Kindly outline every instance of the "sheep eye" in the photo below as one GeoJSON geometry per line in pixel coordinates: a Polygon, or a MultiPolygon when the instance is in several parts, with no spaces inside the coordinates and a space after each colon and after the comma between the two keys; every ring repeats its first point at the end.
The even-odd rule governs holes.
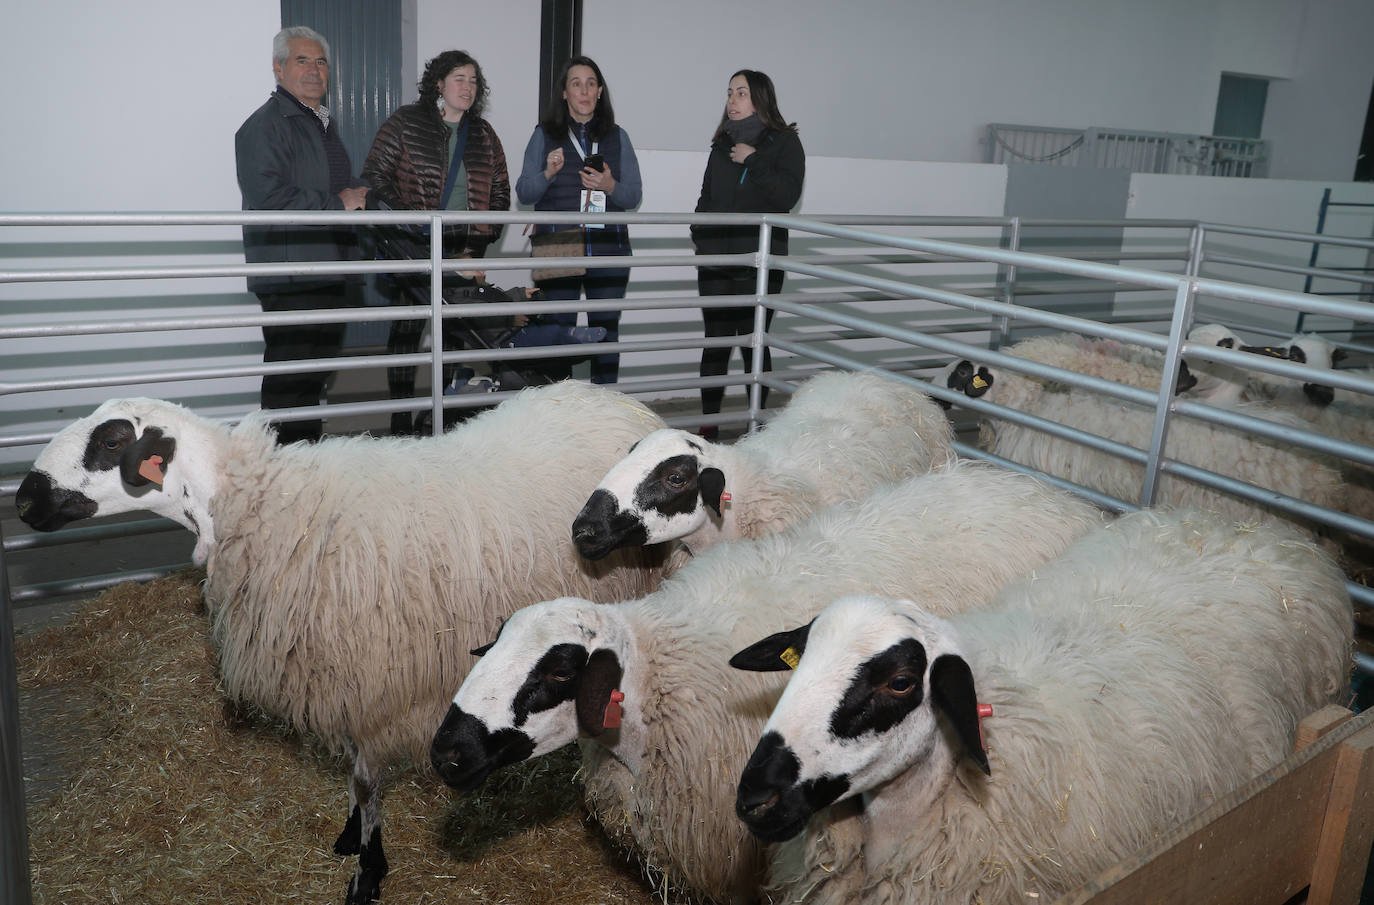
{"type": "Polygon", "coordinates": [[[908,673],[901,673],[892,677],[886,684],[886,690],[895,695],[901,696],[905,696],[911,693],[918,685],[916,678],[908,673]]]}
{"type": "Polygon", "coordinates": [[[666,476],[665,481],[668,485],[674,488],[681,488],[685,486],[687,482],[686,478],[682,475],[677,473],[673,473],[666,476]]]}
{"type": "Polygon", "coordinates": [[[106,439],[101,443],[107,450],[116,450],[120,448],[121,444],[117,439],[106,439]]]}
{"type": "Polygon", "coordinates": [[[575,675],[574,671],[570,669],[560,669],[549,673],[549,678],[554,681],[560,683],[565,683],[573,679],[575,675]]]}

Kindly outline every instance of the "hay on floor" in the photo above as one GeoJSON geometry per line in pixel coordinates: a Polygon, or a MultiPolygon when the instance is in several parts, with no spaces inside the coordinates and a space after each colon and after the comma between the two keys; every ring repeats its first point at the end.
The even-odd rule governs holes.
{"type": "MultiPolygon", "coordinates": [[[[345,764],[269,718],[229,705],[218,685],[200,594],[201,571],[188,570],[146,585],[122,584],[89,601],[69,623],[23,639],[17,648],[21,696],[30,702],[24,733],[62,746],[57,789],[29,809],[29,829],[34,896],[36,903],[219,902],[340,902],[356,861],[335,856],[331,846],[347,815],[345,764]],[[89,702],[74,715],[70,702],[89,702]]],[[[392,871],[382,885],[385,903],[598,903],[636,905],[666,901],[583,813],[575,747],[495,774],[479,795],[460,796],[413,771],[397,771],[385,790],[384,841],[392,871]]]]}

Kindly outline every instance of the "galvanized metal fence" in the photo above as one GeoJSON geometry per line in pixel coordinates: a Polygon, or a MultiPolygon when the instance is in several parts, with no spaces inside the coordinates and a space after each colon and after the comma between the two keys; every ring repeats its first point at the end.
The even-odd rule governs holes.
{"type": "Polygon", "coordinates": [[[1092,127],[1086,128],[1060,128],[994,123],[987,127],[984,162],[1003,164],[1019,163],[1128,169],[1133,172],[1165,174],[1260,178],[1268,175],[1269,144],[1266,140],[1092,127]]]}
{"type": "MultiPolygon", "coordinates": [[[[739,384],[750,388],[749,406],[739,419],[757,425],[763,386],[790,393],[794,380],[817,368],[874,368],[862,345],[877,339],[919,353],[914,366],[877,368],[974,413],[1023,424],[1144,465],[1140,495],[1127,501],[1051,478],[1110,508],[1124,511],[1153,503],[1162,474],[1190,480],[1373,540],[1374,524],[1170,459],[1163,454],[1172,417],[1178,415],[1226,426],[1374,468],[1374,449],[1171,396],[1169,378],[1155,393],[1042,365],[997,352],[1020,329],[1054,329],[1119,340],[1162,352],[1169,376],[1183,355],[1372,394],[1374,381],[1185,341],[1188,326],[1210,305],[1250,306],[1291,316],[1315,315],[1356,327],[1374,325],[1374,305],[1203,277],[1206,265],[1331,276],[1368,288],[1374,281],[1369,275],[1324,271],[1207,249],[1209,237],[1253,237],[1374,250],[1372,241],[1182,221],[1053,221],[1010,218],[799,217],[779,215],[598,214],[598,222],[640,224],[730,223],[759,229],[759,250],[754,254],[692,257],[681,254],[541,260],[541,265],[603,267],[757,266],[752,372],[740,378],[680,377],[624,382],[616,388],[635,394],[739,384]],[[921,374],[952,357],[969,357],[1092,390],[1154,410],[1153,436],[1148,449],[1137,449],[933,385],[921,374]],[[1019,251],[1025,233],[1036,228],[1156,230],[1181,237],[1148,251],[1080,250],[1072,257],[1019,251]],[[1115,314],[1089,318],[1035,307],[1032,273],[1074,277],[1079,284],[1056,283],[1053,294],[1110,291],[1127,300],[1115,314]],[[904,272],[891,272],[891,265],[942,266],[961,263],[995,271],[996,277],[972,288],[950,289],[904,272]],[[847,243],[852,250],[824,254],[770,255],[769,238],[777,227],[803,235],[847,243]],[[852,304],[877,298],[891,305],[936,313],[929,326],[901,324],[852,304]],[[879,231],[914,228],[990,229],[989,242],[952,241],[879,231]],[[773,267],[804,278],[802,290],[768,297],[765,272],[773,267]],[[822,332],[764,326],[770,308],[822,332]],[[1134,292],[1164,299],[1156,312],[1144,317],[1130,300],[1134,292]],[[762,371],[763,348],[788,355],[786,365],[771,373],[762,371]],[[1161,269],[1122,266],[1121,262],[1151,262],[1161,269]],[[1132,325],[1155,319],[1162,331],[1132,325]]],[[[9,587],[6,563],[10,554],[58,542],[166,530],[171,523],[152,521],[3,539],[0,551],[0,889],[16,904],[29,901],[13,646],[13,607],[76,591],[90,591],[143,573],[74,579],[47,587],[9,587]]],[[[171,279],[278,274],[403,272],[430,274],[430,305],[349,310],[350,320],[428,319],[435,328],[447,317],[583,310],[588,301],[444,306],[438,276],[471,264],[443,260],[436,237],[426,260],[315,264],[86,267],[0,270],[0,284],[95,280],[171,279]]],[[[110,387],[148,381],[191,381],[225,376],[412,364],[430,369],[432,390],[429,399],[369,401],[281,411],[282,419],[388,412],[420,406],[429,408],[437,431],[445,408],[469,405],[473,400],[441,394],[444,363],[559,356],[566,349],[447,350],[440,329],[434,329],[431,352],[233,367],[160,368],[155,362],[139,374],[0,383],[0,395],[77,387],[110,387]]],[[[423,224],[438,238],[445,221],[581,223],[580,214],[421,214],[394,212],[371,214],[284,213],[0,215],[0,227],[291,224],[423,224]]],[[[338,311],[97,321],[7,325],[0,310],[0,340],[338,321],[338,311]]],[[[738,305],[741,297],[703,298],[691,294],[594,302],[597,308],[629,310],[738,305]]],[[[656,339],[608,343],[606,352],[647,352],[736,344],[740,339],[656,339]]],[[[0,447],[42,444],[50,434],[21,429],[0,434],[0,447]]],[[[529,268],[528,258],[483,259],[487,272],[529,268]]],[[[1359,605],[1374,606],[1371,590],[1353,583],[1348,587],[1359,605]]],[[[1338,344],[1374,357],[1374,349],[1348,337],[1338,344]]],[[[960,442],[962,456],[992,458],[982,450],[960,442]]],[[[681,416],[681,427],[704,423],[708,416],[681,416]]],[[[1231,326],[1284,334],[1230,318],[1231,326]]],[[[0,498],[13,496],[12,484],[0,487],[0,498]]]]}

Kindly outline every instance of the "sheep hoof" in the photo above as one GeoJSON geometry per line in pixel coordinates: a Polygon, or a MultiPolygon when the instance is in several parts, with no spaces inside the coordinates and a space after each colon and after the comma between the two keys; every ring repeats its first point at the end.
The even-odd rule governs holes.
{"type": "Polygon", "coordinates": [[[367,905],[372,902],[380,900],[380,876],[375,876],[369,873],[359,873],[350,882],[345,901],[345,905],[367,905]]]}
{"type": "Polygon", "coordinates": [[[388,872],[389,866],[382,847],[380,826],[376,826],[372,830],[368,844],[361,847],[357,870],[348,890],[345,905],[365,905],[380,898],[380,883],[388,872]]]}
{"type": "Polygon", "coordinates": [[[360,854],[361,845],[360,810],[355,806],[352,811],[343,830],[334,843],[333,850],[336,855],[343,856],[351,856],[360,854]]]}

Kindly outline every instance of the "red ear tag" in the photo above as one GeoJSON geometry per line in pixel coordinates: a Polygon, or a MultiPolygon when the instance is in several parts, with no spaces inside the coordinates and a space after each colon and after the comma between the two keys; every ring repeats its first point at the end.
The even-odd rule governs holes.
{"type": "Polygon", "coordinates": [[[731,501],[732,497],[730,493],[726,492],[722,492],[719,499],[723,502],[727,502],[731,501]]]}
{"type": "Polygon", "coordinates": [[[610,729],[617,729],[621,726],[622,710],[620,704],[625,698],[624,694],[618,690],[613,690],[610,695],[610,700],[605,709],[603,719],[603,728],[610,729]]]}
{"type": "Polygon", "coordinates": [[[977,715],[979,719],[980,745],[986,750],[986,746],[983,739],[981,719],[993,716],[993,707],[989,704],[977,704],[977,715]]]}
{"type": "Polygon", "coordinates": [[[152,455],[147,459],[143,460],[140,465],[138,471],[139,475],[152,482],[161,485],[164,479],[164,473],[160,466],[164,459],[158,455],[152,455]]]}

